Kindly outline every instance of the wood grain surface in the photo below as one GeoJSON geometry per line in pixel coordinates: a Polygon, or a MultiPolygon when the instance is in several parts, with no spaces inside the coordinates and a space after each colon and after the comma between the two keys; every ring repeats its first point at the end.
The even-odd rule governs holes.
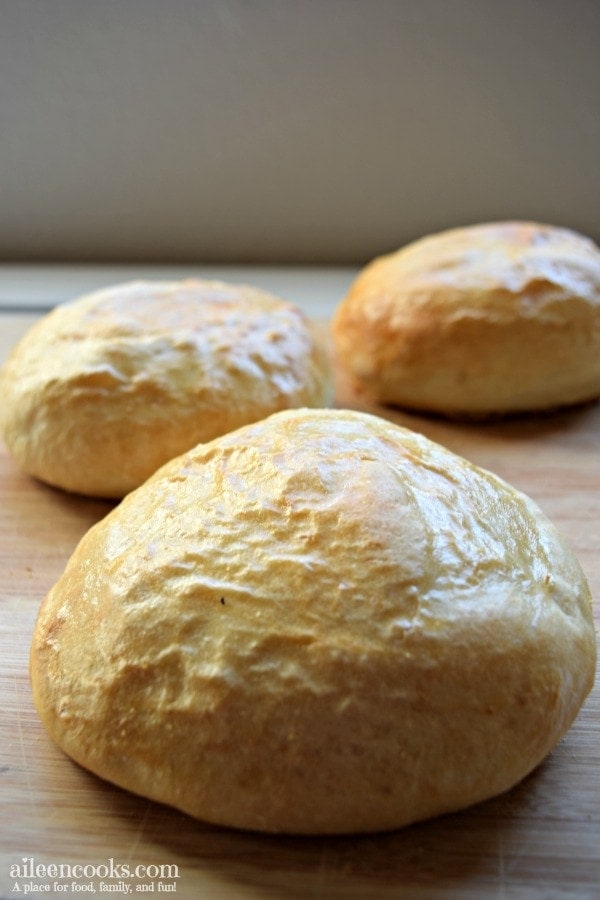
{"type": "MultiPolygon", "coordinates": [[[[0,898],[24,897],[27,885],[47,889],[46,896],[89,896],[88,887],[103,895],[103,883],[138,896],[140,892],[209,900],[249,900],[253,898],[477,898],[600,898],[600,690],[597,684],[567,736],[539,768],[509,793],[463,812],[383,835],[324,838],[269,837],[215,828],[111,786],[79,768],[48,740],[32,705],[27,668],[30,638],[40,601],[61,572],[74,547],[87,528],[110,509],[109,503],[71,496],[45,486],[21,473],[2,445],[0,449],[0,675],[2,686],[0,758],[0,898]],[[63,877],[27,877],[28,866],[62,866],[63,877]],[[118,878],[126,864],[135,877],[118,878]],[[103,878],[112,860],[114,879],[103,878]],[[14,877],[15,865],[23,866],[24,877],[14,877]],[[162,867],[177,866],[177,878],[162,867]]],[[[453,423],[377,408],[353,392],[340,374],[337,384],[337,405],[368,410],[415,429],[503,477],[535,499],[569,540],[584,567],[595,599],[596,622],[600,621],[600,405],[591,405],[548,416],[523,418],[482,425],[453,423]]],[[[33,318],[23,315],[0,318],[0,358],[33,318]]]]}

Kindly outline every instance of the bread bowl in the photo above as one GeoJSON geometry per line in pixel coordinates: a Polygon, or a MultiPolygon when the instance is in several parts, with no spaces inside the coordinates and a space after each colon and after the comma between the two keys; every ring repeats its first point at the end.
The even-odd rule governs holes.
{"type": "Polygon", "coordinates": [[[600,249],[589,239],[569,229],[532,222],[506,221],[454,228],[416,240],[397,251],[378,257],[362,269],[335,311],[332,329],[337,359],[358,388],[380,403],[456,418],[483,418],[552,410],[597,399],[600,394],[600,249]]]}
{"type": "Polygon", "coordinates": [[[596,643],[589,590],[582,569],[561,535],[527,496],[430,440],[380,418],[355,411],[302,409],[281,412],[197,447],[165,465],[87,533],[41,607],[31,647],[30,667],[35,705],[52,739],[78,763],[117,785],[215,824],[245,829],[302,834],[352,833],[387,830],[471,805],[508,790],[541,762],[569,728],[595,679],[596,643]]]}
{"type": "Polygon", "coordinates": [[[251,286],[196,280],[179,281],[137,281],[106,288],[59,306],[37,322],[15,347],[0,372],[0,431],[9,450],[26,472],[65,491],[118,499],[145,480],[164,462],[199,443],[284,408],[327,405],[332,401],[333,387],[329,357],[311,322],[296,305],[251,286]]]}

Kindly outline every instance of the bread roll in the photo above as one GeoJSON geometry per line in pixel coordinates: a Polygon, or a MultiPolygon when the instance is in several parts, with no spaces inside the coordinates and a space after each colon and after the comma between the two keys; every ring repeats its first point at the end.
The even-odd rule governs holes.
{"type": "Polygon", "coordinates": [[[215,282],[190,280],[181,282],[135,282],[106,289],[60,306],[37,323],[15,348],[0,373],[0,431],[10,451],[26,472],[55,486],[83,494],[118,498],[141,483],[167,460],[202,442],[287,407],[329,405],[333,390],[329,359],[304,314],[295,306],[255,288],[215,282]]]}
{"type": "Polygon", "coordinates": [[[450,416],[484,417],[557,408],[594,399],[600,395],[600,251],[590,240],[569,230],[527,222],[503,222],[454,229],[416,241],[397,252],[376,259],[360,273],[336,311],[333,326],[336,354],[357,385],[382,403],[450,416]]]}
{"type": "Polygon", "coordinates": [[[77,762],[118,785],[216,824],[270,832],[337,833],[391,829],[484,800],[515,785],[545,757],[571,724],[594,679],[596,647],[589,590],[578,563],[553,526],[526,496],[429,440],[374,416],[342,410],[284,411],[198,447],[167,464],[88,532],[40,609],[31,650],[31,676],[36,707],[52,738],[77,762]]]}

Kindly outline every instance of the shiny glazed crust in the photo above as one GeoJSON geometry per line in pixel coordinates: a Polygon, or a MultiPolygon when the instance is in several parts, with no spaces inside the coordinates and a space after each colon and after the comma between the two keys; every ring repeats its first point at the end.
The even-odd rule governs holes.
{"type": "Polygon", "coordinates": [[[55,309],[35,325],[16,347],[0,372],[0,430],[11,453],[27,472],[57,487],[90,495],[120,497],[141,483],[163,463],[191,447],[284,408],[329,405],[333,391],[329,359],[302,312],[293,305],[252,287],[190,280],[181,282],[136,282],[105,289],[55,309]]]}
{"type": "Polygon", "coordinates": [[[278,832],[330,833],[389,829],[472,804],[511,788],[546,756],[570,725],[594,680],[596,646],[589,590],[578,563],[552,525],[525,495],[425,438],[373,416],[351,411],[302,410],[279,413],[193,450],[165,466],[86,534],[40,611],[31,648],[31,676],[36,707],[51,736],[75,761],[118,785],[219,825],[278,832]]]}
{"type": "Polygon", "coordinates": [[[549,409],[595,399],[600,395],[600,251],[589,239],[565,229],[525,222],[503,222],[454,229],[418,240],[397,252],[376,259],[360,273],[336,311],[332,327],[336,352],[342,365],[372,397],[384,403],[453,416],[484,416],[549,409]]]}

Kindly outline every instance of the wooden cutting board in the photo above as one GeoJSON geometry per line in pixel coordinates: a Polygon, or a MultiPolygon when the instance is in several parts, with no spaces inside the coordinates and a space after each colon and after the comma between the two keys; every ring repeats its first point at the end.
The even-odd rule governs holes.
{"type": "MultiPolygon", "coordinates": [[[[212,827],[108,785],[79,768],[50,743],[32,707],[27,670],[29,643],[39,603],[59,575],[82,533],[110,509],[109,503],[67,495],[35,482],[22,473],[0,446],[0,675],[2,687],[0,758],[0,898],[23,897],[27,886],[50,888],[46,896],[88,896],[87,887],[103,894],[102,883],[132,891],[206,900],[249,900],[253,898],[462,898],[600,898],[600,690],[597,683],[570,732],[540,768],[508,794],[466,811],[389,834],[347,838],[266,837],[212,827]],[[122,877],[126,865],[134,877],[122,877]]],[[[376,408],[354,393],[339,374],[336,405],[373,411],[421,432],[501,476],[531,495],[566,535],[582,563],[596,601],[596,621],[600,621],[600,406],[593,405],[550,416],[479,425],[450,423],[376,408]]],[[[2,352],[27,323],[26,317],[6,318],[0,339],[2,352]]]]}

